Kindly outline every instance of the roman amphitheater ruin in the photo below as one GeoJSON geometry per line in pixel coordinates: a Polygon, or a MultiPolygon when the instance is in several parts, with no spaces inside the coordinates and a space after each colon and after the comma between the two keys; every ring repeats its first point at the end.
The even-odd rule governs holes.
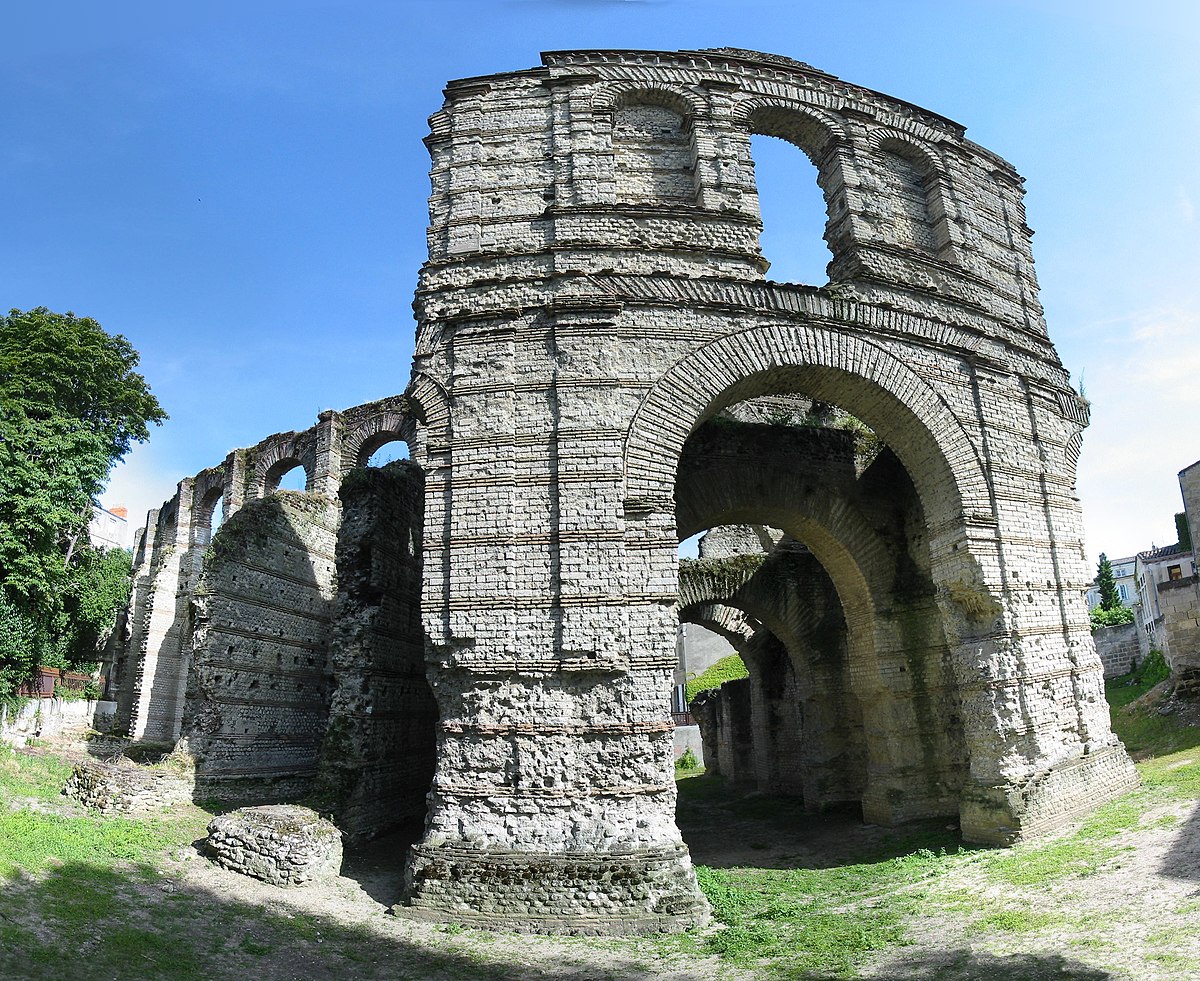
{"type": "Polygon", "coordinates": [[[353,842],[423,819],[403,885],[405,915],[523,929],[616,932],[684,929],[708,915],[675,820],[670,701],[679,621],[702,623],[732,639],[751,676],[704,697],[698,711],[729,776],[765,792],[798,795],[811,810],[851,805],[877,825],[952,816],[967,841],[1002,845],[1055,828],[1135,784],[1135,772],[1110,727],[1084,601],[1087,580],[1074,475],[1089,406],[1071,387],[1044,325],[1018,173],[948,119],[787,58],[736,49],[670,52],[590,50],[547,52],[536,68],[450,82],[425,140],[432,158],[428,255],[415,297],[417,333],[411,380],[404,394],[320,417],[313,428],[271,436],[180,483],[177,494],[150,516],[135,553],[135,590],[113,676],[121,724],[135,739],[176,742],[196,759],[196,800],[316,803],[353,842]],[[750,136],[777,136],[808,156],[827,207],[828,283],[798,286],[768,276],[750,136]],[[717,528],[727,546],[681,564],[680,540],[717,528]],[[366,468],[373,451],[400,439],[410,460],[366,468]],[[276,491],[281,474],[301,465],[306,491],[276,491]],[[227,518],[210,536],[218,503],[227,518]]]}

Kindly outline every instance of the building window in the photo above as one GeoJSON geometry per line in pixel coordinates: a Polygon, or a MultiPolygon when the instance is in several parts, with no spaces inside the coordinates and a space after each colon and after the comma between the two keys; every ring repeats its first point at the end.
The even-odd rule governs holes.
{"type": "Polygon", "coordinates": [[[1168,566],[1168,576],[1171,581],[1182,580],[1182,569],[1180,565],[1168,566]]]}
{"type": "Polygon", "coordinates": [[[1129,597],[1128,586],[1122,582],[1118,587],[1120,597],[1123,602],[1127,601],[1129,597]]]}

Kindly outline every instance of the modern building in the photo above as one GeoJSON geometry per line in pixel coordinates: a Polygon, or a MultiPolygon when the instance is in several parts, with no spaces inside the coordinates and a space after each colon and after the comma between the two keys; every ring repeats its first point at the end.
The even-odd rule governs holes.
{"type": "Polygon", "coordinates": [[[1195,576],[1196,570],[1193,552],[1177,544],[1155,548],[1139,553],[1136,557],[1135,571],[1138,593],[1138,604],[1134,607],[1139,627],[1139,639],[1145,653],[1153,649],[1161,650],[1170,658],[1168,633],[1163,629],[1163,611],[1159,593],[1160,584],[1185,580],[1195,576]]]}
{"type": "MultiPolygon", "coordinates": [[[[1136,555],[1128,557],[1110,560],[1118,595],[1122,604],[1126,606],[1133,607],[1138,601],[1137,581],[1135,571],[1136,555]]],[[[1101,603],[1100,592],[1097,584],[1094,581],[1087,591],[1087,602],[1089,610],[1099,607],[1101,603]]]]}
{"type": "Polygon", "coordinates": [[[109,511],[98,504],[94,504],[92,518],[88,528],[91,544],[98,548],[115,548],[128,549],[132,547],[132,530],[128,521],[128,509],[122,505],[116,505],[109,511]]]}

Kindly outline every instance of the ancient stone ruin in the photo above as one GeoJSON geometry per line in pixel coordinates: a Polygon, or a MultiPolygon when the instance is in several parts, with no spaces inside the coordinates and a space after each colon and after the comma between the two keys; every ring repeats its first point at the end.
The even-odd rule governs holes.
{"type": "Polygon", "coordinates": [[[126,643],[115,667],[121,724],[136,738],[178,743],[196,759],[196,799],[314,804],[353,842],[415,819],[424,829],[408,860],[406,914],[494,926],[612,932],[686,928],[707,916],[674,816],[670,694],[680,618],[722,630],[744,655],[751,677],[713,696],[707,723],[732,776],[767,791],[800,795],[812,810],[847,805],[882,825],[935,815],[958,820],[966,841],[1001,844],[1048,831],[1132,786],[1136,776],[1110,726],[1083,596],[1088,581],[1073,477],[1088,414],[1046,334],[1017,171],[944,117],[778,56],[722,49],[684,52],[573,51],[545,53],[539,68],[451,82],[426,140],[432,158],[429,245],[414,304],[418,325],[412,379],[403,395],[322,416],[311,430],[275,435],[180,483],[177,495],[151,515],[138,547],[126,643]],[[768,277],[750,135],[778,136],[807,156],[827,204],[828,284],[796,285],[768,277]],[[778,529],[752,546],[680,564],[679,540],[722,526],[778,529]],[[410,461],[363,470],[375,448],[397,439],[409,444],[410,461]],[[281,474],[298,464],[307,472],[306,492],[275,492],[281,474]],[[210,542],[211,517],[220,499],[227,519],[210,542]]]}

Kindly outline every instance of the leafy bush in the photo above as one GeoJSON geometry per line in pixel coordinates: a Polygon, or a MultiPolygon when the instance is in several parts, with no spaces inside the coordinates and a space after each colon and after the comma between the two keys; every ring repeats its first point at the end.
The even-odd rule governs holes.
{"type": "Polygon", "coordinates": [[[1164,681],[1170,676],[1170,670],[1161,651],[1156,649],[1150,651],[1146,658],[1134,668],[1129,677],[1129,684],[1144,688],[1147,690],[1164,681]]]}
{"type": "Polygon", "coordinates": [[[1093,630],[1104,627],[1116,626],[1134,623],[1134,616],[1133,609],[1119,605],[1111,609],[1100,607],[1091,610],[1090,615],[1093,630]]]}
{"type": "Polygon", "coordinates": [[[695,754],[689,746],[683,752],[675,762],[676,768],[682,770],[693,770],[698,767],[699,762],[695,754]]]}
{"type": "Polygon", "coordinates": [[[687,682],[686,687],[686,698],[689,705],[699,692],[718,687],[727,681],[748,677],[748,671],[743,661],[739,655],[733,654],[719,660],[703,672],[687,682]]]}

